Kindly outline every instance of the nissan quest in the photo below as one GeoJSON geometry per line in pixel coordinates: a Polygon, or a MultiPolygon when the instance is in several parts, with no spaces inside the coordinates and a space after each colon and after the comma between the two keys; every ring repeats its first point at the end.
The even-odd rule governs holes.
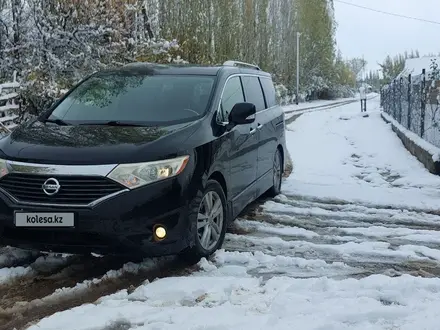
{"type": "Polygon", "coordinates": [[[286,159],[284,110],[277,104],[274,85],[270,74],[253,65],[235,61],[228,61],[218,66],[164,65],[145,63],[133,63],[120,68],[97,72],[81,81],[39,117],[28,121],[0,140],[0,244],[26,249],[73,254],[121,254],[147,256],[179,255],[196,260],[210,255],[222,246],[228,225],[244,208],[263,194],[279,195],[286,159]]]}

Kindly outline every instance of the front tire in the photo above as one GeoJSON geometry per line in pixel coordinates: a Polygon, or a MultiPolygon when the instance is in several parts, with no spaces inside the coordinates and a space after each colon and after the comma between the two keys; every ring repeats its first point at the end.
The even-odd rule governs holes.
{"type": "Polygon", "coordinates": [[[283,161],[280,149],[277,148],[277,149],[274,156],[273,165],[273,186],[269,189],[267,193],[268,197],[274,197],[280,194],[281,193],[282,175],[283,171],[282,169],[283,165],[283,161]]]}
{"type": "Polygon", "coordinates": [[[190,202],[189,209],[190,231],[192,246],[183,251],[180,256],[191,263],[197,263],[202,258],[207,258],[222,246],[225,237],[227,226],[227,218],[226,197],[220,184],[214,180],[209,180],[205,188],[197,193],[196,197],[190,202]]]}

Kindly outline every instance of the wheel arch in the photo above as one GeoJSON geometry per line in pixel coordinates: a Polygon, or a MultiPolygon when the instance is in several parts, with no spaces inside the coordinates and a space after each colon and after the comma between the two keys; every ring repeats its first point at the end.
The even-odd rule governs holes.
{"type": "Polygon", "coordinates": [[[280,143],[277,147],[277,150],[279,150],[281,154],[282,160],[282,172],[284,175],[285,169],[285,154],[283,146],[280,143]]]}
{"type": "Polygon", "coordinates": [[[215,171],[209,176],[208,180],[214,180],[218,182],[221,186],[225,195],[227,201],[228,199],[228,191],[226,181],[223,175],[220,171],[215,171]]]}

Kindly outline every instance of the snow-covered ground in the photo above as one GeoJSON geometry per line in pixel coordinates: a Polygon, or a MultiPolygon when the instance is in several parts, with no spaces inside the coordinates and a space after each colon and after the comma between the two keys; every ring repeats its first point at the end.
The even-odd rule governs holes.
{"type": "Polygon", "coordinates": [[[358,99],[354,97],[352,98],[344,98],[333,100],[316,100],[308,102],[303,102],[298,104],[298,105],[294,104],[285,106],[283,107],[285,112],[298,111],[310,108],[319,107],[323,107],[339,103],[346,101],[353,101],[358,99]]]}
{"type": "MultiPolygon", "coordinates": [[[[109,330],[122,329],[151,330],[155,329],[234,330],[259,329],[344,330],[438,329],[440,310],[440,178],[432,175],[413,157],[407,152],[388,124],[380,118],[378,99],[368,101],[369,117],[362,117],[358,102],[326,111],[307,113],[288,126],[287,136],[289,152],[293,159],[294,171],[284,182],[282,195],[256,206],[237,220],[233,231],[227,234],[225,245],[210,261],[202,260],[197,270],[160,279],[140,282],[111,292],[86,304],[51,315],[30,326],[29,330],[109,330]]],[[[125,273],[135,273],[155,266],[153,261],[145,264],[125,266],[120,271],[107,273],[95,281],[85,281],[70,289],[58,290],[54,296],[63,297],[96,284],[94,291],[110,278],[114,282],[125,273]]],[[[32,257],[14,250],[7,250],[1,260],[7,268],[15,265],[14,260],[32,257]]],[[[53,293],[48,298],[37,300],[28,308],[48,308],[47,301],[54,307],[53,293]]],[[[15,271],[14,276],[32,276],[38,269],[24,267],[15,271]]],[[[17,303],[4,312],[14,315],[27,304],[17,303]]],[[[68,257],[48,261],[49,265],[62,262],[68,257]]],[[[40,268],[45,262],[39,257],[40,268]]],[[[3,284],[12,280],[4,277],[3,284]]]]}
{"type": "MultiPolygon", "coordinates": [[[[359,93],[355,97],[347,98],[343,98],[332,100],[317,100],[309,102],[301,103],[297,105],[295,104],[284,106],[283,109],[285,113],[285,117],[286,121],[295,116],[306,113],[318,111],[322,111],[350,104],[359,101],[359,93]]],[[[376,98],[379,95],[375,93],[369,93],[367,96],[368,99],[376,98]]]]}
{"type": "Polygon", "coordinates": [[[419,208],[427,210],[440,210],[440,178],[430,174],[416,158],[409,154],[391,128],[381,120],[379,109],[379,98],[371,99],[368,106],[370,117],[364,118],[357,103],[320,113],[308,113],[303,115],[292,125],[288,129],[287,135],[290,153],[294,163],[294,172],[289,178],[284,186],[284,192],[291,196],[298,195],[343,202],[354,202],[372,206],[376,205],[409,208],[419,208]]]}

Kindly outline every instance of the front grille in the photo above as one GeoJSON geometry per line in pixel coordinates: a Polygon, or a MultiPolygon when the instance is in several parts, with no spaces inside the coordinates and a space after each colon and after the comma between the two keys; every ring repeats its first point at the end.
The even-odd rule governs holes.
{"type": "Polygon", "coordinates": [[[122,185],[104,177],[96,176],[62,175],[57,175],[53,176],[18,173],[11,173],[0,179],[0,187],[21,202],[42,203],[76,205],[86,205],[96,200],[124,189],[122,185]],[[42,186],[48,178],[54,178],[58,180],[61,187],[58,193],[52,196],[48,196],[43,190],[42,186]]]}

